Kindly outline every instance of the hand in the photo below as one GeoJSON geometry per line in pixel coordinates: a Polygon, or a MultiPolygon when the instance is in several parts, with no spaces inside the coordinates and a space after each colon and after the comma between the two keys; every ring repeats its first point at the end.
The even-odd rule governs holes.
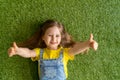
{"type": "Polygon", "coordinates": [[[18,49],[18,47],[14,41],[12,47],[8,49],[8,53],[9,57],[12,57],[14,54],[15,56],[18,49]]]}
{"type": "Polygon", "coordinates": [[[93,39],[93,34],[91,34],[90,37],[89,42],[90,40],[90,47],[94,49],[96,51],[98,47],[98,43],[93,39]]]}

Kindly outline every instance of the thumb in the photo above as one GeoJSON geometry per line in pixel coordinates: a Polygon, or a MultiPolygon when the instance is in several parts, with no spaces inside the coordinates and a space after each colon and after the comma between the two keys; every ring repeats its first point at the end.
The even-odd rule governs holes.
{"type": "Polygon", "coordinates": [[[13,46],[15,50],[19,48],[18,47],[16,43],[17,42],[13,42],[13,46]]]}
{"type": "Polygon", "coordinates": [[[90,40],[91,43],[93,40],[93,34],[91,32],[90,37],[89,41],[90,40]]]}

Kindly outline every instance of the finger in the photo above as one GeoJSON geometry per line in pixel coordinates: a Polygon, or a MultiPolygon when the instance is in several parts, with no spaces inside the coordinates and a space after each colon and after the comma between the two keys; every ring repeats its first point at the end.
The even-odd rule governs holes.
{"type": "Polygon", "coordinates": [[[90,41],[93,41],[93,34],[91,32],[90,37],[90,41]]]}
{"type": "Polygon", "coordinates": [[[10,52],[9,57],[12,57],[14,55],[11,53],[10,52]]]}
{"type": "Polygon", "coordinates": [[[10,56],[8,57],[11,57],[15,54],[12,53],[8,55],[10,56]]]}
{"type": "Polygon", "coordinates": [[[96,51],[98,47],[98,43],[96,42],[94,42],[94,50],[96,51]]]}
{"type": "Polygon", "coordinates": [[[18,47],[16,43],[17,42],[13,42],[13,46],[15,49],[15,51],[18,47]]]}
{"type": "Polygon", "coordinates": [[[10,54],[11,50],[11,48],[9,48],[8,51],[8,56],[10,54]]]}
{"type": "Polygon", "coordinates": [[[12,46],[9,50],[8,48],[8,53],[9,57],[12,57],[13,56],[15,52],[13,47],[12,46]]]}

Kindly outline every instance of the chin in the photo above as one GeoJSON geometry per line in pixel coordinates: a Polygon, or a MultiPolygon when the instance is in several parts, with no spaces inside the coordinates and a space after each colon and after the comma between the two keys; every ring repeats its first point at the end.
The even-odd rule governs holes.
{"type": "Polygon", "coordinates": [[[50,49],[55,50],[59,47],[57,46],[51,46],[50,49]]]}

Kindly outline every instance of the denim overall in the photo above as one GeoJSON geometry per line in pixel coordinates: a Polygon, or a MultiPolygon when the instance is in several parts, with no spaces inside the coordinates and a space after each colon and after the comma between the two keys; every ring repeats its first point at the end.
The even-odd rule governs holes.
{"type": "Polygon", "coordinates": [[[62,62],[63,58],[63,50],[60,51],[60,53],[59,58],[55,59],[43,59],[43,54],[44,50],[42,48],[40,51],[40,80],[66,80],[66,76],[65,75],[63,61],[62,62]]]}

